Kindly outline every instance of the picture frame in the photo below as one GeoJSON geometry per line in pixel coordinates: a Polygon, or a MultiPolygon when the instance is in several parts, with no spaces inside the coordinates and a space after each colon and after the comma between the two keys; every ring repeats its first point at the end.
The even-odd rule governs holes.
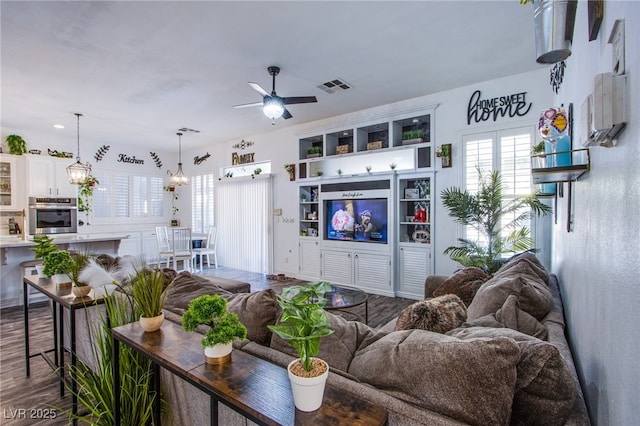
{"type": "Polygon", "coordinates": [[[404,198],[407,199],[418,199],[420,198],[419,189],[417,188],[405,188],[404,193],[404,198]]]}

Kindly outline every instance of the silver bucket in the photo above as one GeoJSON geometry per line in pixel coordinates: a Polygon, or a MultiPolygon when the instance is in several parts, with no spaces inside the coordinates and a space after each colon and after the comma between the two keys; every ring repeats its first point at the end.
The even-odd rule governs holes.
{"type": "Polygon", "coordinates": [[[571,47],[577,4],[577,0],[534,0],[535,45],[536,49],[536,61],[539,63],[549,64],[561,61],[571,55],[571,47]]]}

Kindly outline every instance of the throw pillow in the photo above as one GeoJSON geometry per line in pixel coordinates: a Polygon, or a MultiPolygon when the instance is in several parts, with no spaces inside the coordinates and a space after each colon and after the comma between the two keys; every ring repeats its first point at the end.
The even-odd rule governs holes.
{"type": "Polygon", "coordinates": [[[517,345],[512,339],[505,338],[464,340],[422,330],[409,330],[390,333],[356,353],[348,372],[364,382],[372,385],[398,398],[471,425],[508,425],[516,380],[516,364],[520,355],[517,345]]]}
{"type": "Polygon", "coordinates": [[[549,278],[548,274],[544,267],[537,257],[533,253],[529,252],[524,252],[519,254],[512,257],[500,270],[496,272],[496,276],[506,271],[522,262],[526,263],[530,266],[532,271],[540,278],[546,283],[548,284],[549,278]]]}
{"type": "Polygon", "coordinates": [[[483,316],[494,313],[502,307],[508,296],[514,294],[517,298],[521,309],[540,321],[553,307],[553,298],[548,286],[533,270],[528,262],[518,262],[518,264],[511,267],[505,271],[499,272],[481,286],[467,310],[468,321],[472,321],[483,316]]]}
{"type": "Polygon", "coordinates": [[[433,331],[439,333],[444,333],[461,325],[467,318],[466,307],[460,298],[454,294],[449,294],[414,303],[403,310],[399,315],[395,326],[395,330],[400,330],[419,329],[433,331]]]}
{"type": "Polygon", "coordinates": [[[205,278],[197,275],[193,275],[185,271],[178,274],[168,287],[167,292],[167,298],[165,304],[165,309],[169,310],[181,316],[187,308],[190,301],[199,296],[206,294],[217,294],[221,295],[228,294],[225,290],[209,281],[205,278]]]}
{"type": "MultiPolygon", "coordinates": [[[[352,359],[358,348],[365,346],[385,335],[387,333],[377,331],[370,327],[358,321],[348,321],[340,316],[326,312],[330,328],[335,332],[321,339],[320,344],[320,350],[318,356],[329,364],[330,368],[339,370],[343,372],[347,372],[352,359]]],[[[297,358],[298,354],[288,341],[284,340],[274,333],[271,338],[271,348],[297,358]]]]}
{"type": "Polygon", "coordinates": [[[273,333],[266,326],[275,324],[279,313],[279,308],[275,291],[272,288],[252,293],[244,293],[222,294],[228,301],[228,310],[237,314],[240,320],[247,329],[247,339],[263,345],[269,345],[273,333]]]}
{"type": "Polygon", "coordinates": [[[489,279],[489,275],[480,269],[475,267],[467,267],[455,273],[443,281],[433,292],[433,296],[441,296],[447,294],[456,294],[468,307],[480,286],[489,279]]]}
{"type": "Polygon", "coordinates": [[[563,425],[569,416],[577,398],[577,391],[576,384],[558,349],[551,344],[510,329],[496,329],[481,327],[472,327],[453,330],[446,334],[465,340],[469,339],[507,337],[515,340],[521,351],[517,365],[517,377],[511,417],[511,425],[563,425]]]}
{"type": "Polygon", "coordinates": [[[546,341],[548,336],[548,331],[537,319],[520,309],[518,300],[516,295],[510,295],[500,309],[494,314],[490,314],[468,322],[472,325],[486,327],[504,328],[509,328],[546,341]]]}

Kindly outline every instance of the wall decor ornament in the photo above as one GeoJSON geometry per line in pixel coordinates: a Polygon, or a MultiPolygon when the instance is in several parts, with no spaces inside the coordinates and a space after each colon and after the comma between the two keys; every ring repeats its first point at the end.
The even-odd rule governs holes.
{"type": "Polygon", "coordinates": [[[553,65],[550,71],[550,85],[552,86],[554,93],[558,94],[559,89],[563,81],[564,75],[564,71],[566,64],[564,60],[553,65]]]}
{"type": "Polygon", "coordinates": [[[207,152],[205,155],[201,156],[195,156],[194,159],[194,165],[199,165],[203,162],[207,160],[211,155],[207,152]]]}
{"type": "MultiPolygon", "coordinates": [[[[562,107],[551,107],[541,112],[538,127],[539,134],[545,142],[549,143],[552,149],[552,154],[555,154],[558,141],[568,133],[569,123],[566,110],[562,107]]],[[[557,167],[557,162],[556,155],[551,155],[552,167],[557,167]]]]}
{"type": "Polygon", "coordinates": [[[284,167],[287,172],[288,172],[290,181],[295,181],[295,164],[285,164],[284,167]]]}
{"type": "Polygon", "coordinates": [[[252,141],[245,141],[243,138],[240,143],[237,143],[232,146],[235,149],[244,149],[254,145],[256,143],[252,141]]]}
{"type": "Polygon", "coordinates": [[[137,159],[134,154],[134,156],[130,156],[126,154],[118,154],[118,159],[115,161],[120,162],[134,164],[138,164],[143,165],[145,161],[141,159],[137,159]]]}
{"type": "Polygon", "coordinates": [[[162,167],[162,163],[158,155],[154,152],[150,152],[150,155],[154,162],[157,168],[161,169],[162,167]]]}
{"type": "Polygon", "coordinates": [[[498,117],[504,117],[508,115],[511,119],[516,116],[523,117],[531,110],[532,103],[527,103],[526,98],[527,92],[523,92],[497,97],[482,99],[480,90],[476,90],[471,96],[469,100],[467,112],[467,122],[470,126],[472,120],[477,123],[491,119],[495,122],[498,117]]]}
{"type": "Polygon", "coordinates": [[[69,152],[65,152],[54,150],[52,150],[48,148],[47,151],[50,156],[58,158],[73,158],[73,153],[69,152]]]}
{"type": "Polygon", "coordinates": [[[106,154],[110,148],[110,146],[108,145],[103,145],[103,146],[99,148],[94,156],[94,157],[97,162],[101,161],[106,154]]]}
{"type": "Polygon", "coordinates": [[[441,146],[437,147],[436,152],[437,157],[441,158],[442,164],[442,168],[447,168],[452,167],[452,144],[444,144],[441,146]]]}

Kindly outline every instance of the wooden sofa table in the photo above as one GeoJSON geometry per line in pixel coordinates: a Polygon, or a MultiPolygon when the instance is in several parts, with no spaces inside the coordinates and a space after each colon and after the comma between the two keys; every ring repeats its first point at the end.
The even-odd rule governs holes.
{"type": "MultiPolygon", "coordinates": [[[[385,425],[389,414],[384,409],[370,404],[335,388],[327,384],[322,406],[318,410],[308,413],[295,409],[289,381],[286,369],[240,350],[233,350],[231,362],[219,365],[204,364],[204,355],[200,342],[202,334],[184,332],[178,324],[165,320],[160,330],[150,333],[144,333],[138,322],[112,328],[114,371],[118,371],[119,357],[119,342],[130,346],[153,361],[155,390],[159,396],[159,367],[164,368],[207,393],[210,397],[211,425],[218,425],[217,403],[221,402],[254,422],[263,425],[385,425]]],[[[116,425],[120,425],[120,379],[115,377],[114,390],[116,414],[116,425]]],[[[160,425],[160,404],[157,398],[154,410],[155,424],[160,425]]]]}

